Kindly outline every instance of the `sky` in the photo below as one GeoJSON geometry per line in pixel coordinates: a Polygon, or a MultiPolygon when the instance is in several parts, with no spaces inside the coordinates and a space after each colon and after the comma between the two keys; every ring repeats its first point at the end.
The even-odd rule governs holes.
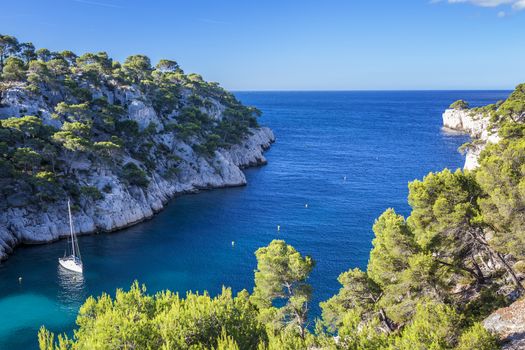
{"type": "Polygon", "coordinates": [[[452,89],[511,89],[525,80],[525,0],[236,0],[18,0],[14,1],[0,0],[0,33],[16,36],[19,40],[57,51],[68,49],[78,53],[105,51],[116,60],[123,61],[127,56],[138,53],[147,55],[155,62],[162,58],[175,59],[187,73],[196,72],[230,90],[389,90],[452,89]]]}

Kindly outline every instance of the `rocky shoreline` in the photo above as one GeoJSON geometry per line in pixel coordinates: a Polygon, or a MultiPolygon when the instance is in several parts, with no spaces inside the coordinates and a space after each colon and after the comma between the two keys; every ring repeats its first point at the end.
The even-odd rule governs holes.
{"type": "MultiPolygon", "coordinates": [[[[75,232],[80,235],[116,231],[144,221],[163,209],[170,199],[180,194],[196,192],[200,190],[227,187],[241,186],[246,184],[246,178],[241,169],[266,164],[266,160],[263,154],[276,139],[273,133],[267,126],[250,130],[251,134],[241,144],[217,151],[211,160],[196,156],[189,146],[181,144],[180,147],[185,148],[185,155],[178,174],[173,180],[169,180],[157,173],[153,174],[151,184],[145,190],[137,187],[129,189],[120,182],[116,174],[106,170],[98,169],[90,174],[87,181],[100,187],[108,183],[112,184],[111,192],[105,193],[103,198],[94,205],[86,201],[75,211],[75,232]]],[[[67,236],[69,231],[66,212],[66,201],[47,206],[47,210],[29,206],[12,206],[0,213],[0,260],[6,259],[16,246],[22,244],[39,244],[51,242],[67,236]]]]}
{"type": "Polygon", "coordinates": [[[499,138],[497,130],[489,130],[489,117],[471,110],[472,109],[446,109],[442,116],[444,131],[452,131],[470,135],[474,142],[466,150],[466,157],[464,167],[465,170],[470,170],[475,169],[478,165],[478,158],[481,151],[486,147],[487,143],[495,143],[499,142],[499,138]]]}

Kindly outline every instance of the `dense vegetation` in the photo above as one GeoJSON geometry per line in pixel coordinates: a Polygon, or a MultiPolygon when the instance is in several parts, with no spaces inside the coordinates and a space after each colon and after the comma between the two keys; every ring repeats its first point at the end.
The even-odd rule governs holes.
{"type": "MultiPolygon", "coordinates": [[[[291,349],[462,349],[492,350],[498,347],[496,338],[483,328],[478,320],[497,304],[489,297],[480,297],[470,303],[490,301],[490,305],[483,309],[463,307],[451,300],[453,294],[434,281],[438,276],[431,276],[432,262],[429,257],[410,259],[410,273],[401,271],[403,289],[385,291],[371,276],[373,271],[382,274],[392,273],[394,265],[383,268],[369,266],[368,274],[357,269],[343,273],[339,279],[343,286],[340,292],[322,305],[323,311],[322,319],[316,321],[315,332],[308,331],[308,311],[312,287],[306,282],[314,264],[309,256],[304,257],[284,241],[274,240],[266,247],[259,249],[256,253],[258,264],[255,273],[255,287],[251,296],[245,289],[233,297],[231,289],[225,288],[219,295],[212,297],[207,294],[186,293],[185,299],[167,290],[148,296],[145,287],[135,282],[129,291],[117,290],[114,299],[105,294],[97,298],[90,297],[81,308],[77,320],[78,328],[71,339],[63,335],[56,336],[42,326],[38,336],[41,350],[62,349],[291,349]],[[415,294],[398,299],[393,298],[408,292],[410,288],[415,294]]],[[[389,210],[376,224],[375,253],[393,243],[390,239],[394,237],[382,230],[402,231],[406,224],[389,210]]],[[[370,261],[379,265],[387,263],[391,257],[373,253],[370,261]]],[[[400,262],[404,259],[399,254],[396,259],[400,262]]]]}
{"type": "Polygon", "coordinates": [[[71,51],[53,52],[46,49],[35,49],[32,43],[22,43],[12,36],[0,35],[0,95],[3,99],[14,96],[23,104],[29,101],[36,106],[30,115],[9,115],[13,102],[0,106],[0,207],[32,204],[43,205],[68,195],[74,199],[98,200],[104,196],[104,190],[86,183],[81,175],[91,169],[103,169],[117,174],[128,186],[147,187],[152,173],[162,164],[162,177],[176,176],[179,159],[163,141],[167,136],[186,142],[203,158],[213,158],[217,149],[239,143],[249,132],[249,128],[257,126],[256,118],[259,113],[256,109],[243,106],[234,96],[214,83],[205,82],[198,74],[185,74],[175,61],[161,60],[153,67],[148,57],[141,55],[129,56],[123,64],[113,60],[104,52],[77,55],[71,51]],[[137,101],[154,110],[157,120],[146,125],[129,118],[129,111],[137,101]]]}

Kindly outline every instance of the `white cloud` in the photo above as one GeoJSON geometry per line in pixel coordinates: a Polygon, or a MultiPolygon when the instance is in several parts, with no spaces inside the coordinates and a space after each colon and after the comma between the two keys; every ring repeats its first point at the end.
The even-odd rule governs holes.
{"type": "MultiPolygon", "coordinates": [[[[451,4],[463,3],[467,3],[476,6],[492,8],[497,7],[504,5],[508,5],[512,10],[516,11],[525,10],[525,0],[429,0],[429,3],[433,4],[438,3],[445,2],[445,1],[451,4]]],[[[509,12],[501,11],[497,14],[499,18],[507,16],[509,12]]]]}
{"type": "Polygon", "coordinates": [[[519,10],[525,9],[525,0],[518,0],[513,3],[513,8],[519,10]]]}
{"type": "Polygon", "coordinates": [[[524,2],[521,0],[448,0],[449,3],[470,3],[477,6],[488,7],[495,7],[506,4],[511,4],[519,2],[524,2]]]}

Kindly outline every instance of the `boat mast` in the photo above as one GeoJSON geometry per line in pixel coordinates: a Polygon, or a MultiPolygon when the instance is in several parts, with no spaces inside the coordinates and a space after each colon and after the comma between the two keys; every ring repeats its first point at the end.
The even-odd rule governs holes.
{"type": "Polygon", "coordinates": [[[72,254],[74,258],[75,256],[75,243],[73,229],[72,217],[71,212],[70,201],[68,198],[68,208],[69,218],[70,230],[72,249],[72,254]]]}

